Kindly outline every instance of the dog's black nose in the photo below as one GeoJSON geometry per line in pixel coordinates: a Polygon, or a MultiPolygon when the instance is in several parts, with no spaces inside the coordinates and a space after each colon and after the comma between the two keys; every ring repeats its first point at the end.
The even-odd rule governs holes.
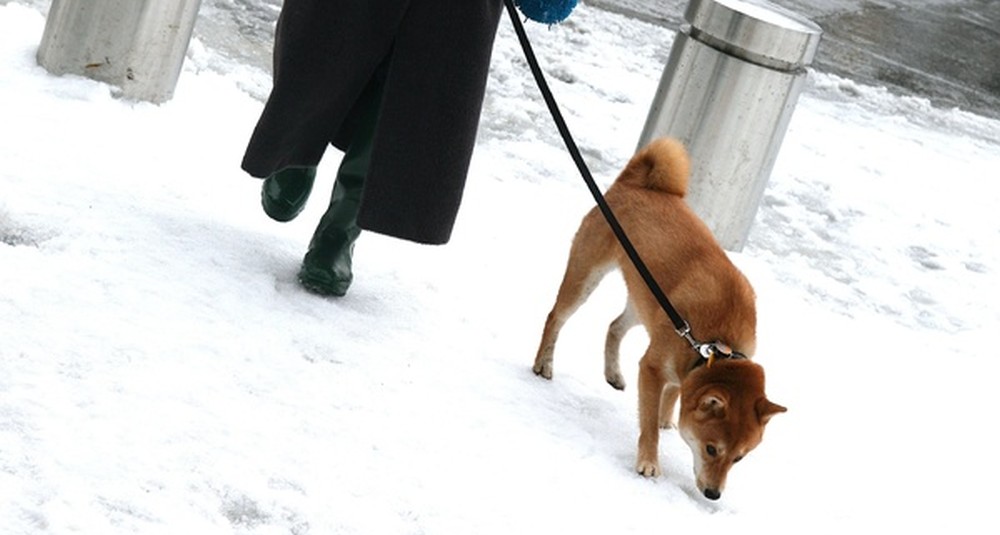
{"type": "Polygon", "coordinates": [[[716,489],[710,488],[706,488],[703,492],[705,497],[711,500],[717,500],[721,497],[721,493],[716,489]]]}

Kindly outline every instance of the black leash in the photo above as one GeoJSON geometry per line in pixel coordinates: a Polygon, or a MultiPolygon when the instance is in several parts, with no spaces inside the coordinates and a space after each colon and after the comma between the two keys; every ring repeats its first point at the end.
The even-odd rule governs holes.
{"type": "Polygon", "coordinates": [[[746,357],[739,353],[734,352],[725,345],[717,342],[705,343],[698,342],[692,335],[690,326],[676,310],[655,280],[621,226],[596,183],[577,146],[560,111],[537,60],[512,0],[503,0],[532,73],[567,148],[600,210],[629,258],[661,307],[673,323],[676,332],[690,344],[692,348],[710,363],[716,357],[746,357]]]}

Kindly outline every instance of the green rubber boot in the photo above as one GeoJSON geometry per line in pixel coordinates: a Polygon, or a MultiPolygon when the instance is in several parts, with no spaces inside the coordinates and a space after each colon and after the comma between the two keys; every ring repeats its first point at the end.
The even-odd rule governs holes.
{"type": "Polygon", "coordinates": [[[354,244],[361,232],[356,222],[363,188],[364,173],[356,174],[344,173],[347,162],[345,155],[345,162],[342,166],[335,183],[330,205],[320,222],[313,236],[298,275],[299,282],[306,290],[320,295],[335,296],[344,296],[353,279],[352,258],[354,244]]]}
{"type": "Polygon", "coordinates": [[[353,279],[352,266],[352,256],[355,242],[361,232],[357,219],[364,187],[364,182],[370,164],[375,125],[378,109],[378,99],[373,99],[351,145],[343,157],[334,186],[330,204],[314,233],[298,275],[299,282],[307,290],[313,293],[326,296],[344,296],[353,279]]]}
{"type": "Polygon", "coordinates": [[[292,220],[301,213],[310,195],[316,174],[316,167],[287,167],[271,175],[264,180],[261,195],[262,205],[266,214],[273,219],[280,222],[287,222],[292,220]]]}

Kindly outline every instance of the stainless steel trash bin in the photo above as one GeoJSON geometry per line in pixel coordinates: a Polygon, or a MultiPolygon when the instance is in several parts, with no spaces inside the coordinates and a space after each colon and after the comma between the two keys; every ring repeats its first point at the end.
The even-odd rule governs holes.
{"type": "Polygon", "coordinates": [[[37,57],[39,64],[55,74],[77,74],[118,86],[123,97],[160,103],[172,98],[194,26],[201,0],[52,0],[37,57]]]}
{"type": "Polygon", "coordinates": [[[656,137],[673,136],[685,143],[692,157],[691,178],[687,200],[727,250],[740,251],[744,246],[783,138],[806,76],[806,69],[815,55],[822,32],[820,27],[801,15],[762,0],[690,0],[685,13],[686,24],[676,37],[640,139],[640,147],[656,137]]]}

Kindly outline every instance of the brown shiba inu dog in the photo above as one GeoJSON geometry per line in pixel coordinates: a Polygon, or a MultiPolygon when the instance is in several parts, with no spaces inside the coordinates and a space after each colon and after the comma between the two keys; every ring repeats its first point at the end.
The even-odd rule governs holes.
{"type": "Polygon", "coordinates": [[[607,192],[605,198],[654,277],[699,340],[720,341],[734,349],[734,358],[704,359],[676,330],[622,249],[597,207],[585,216],[573,241],[567,267],[552,311],[548,315],[533,371],[547,379],[552,377],[554,348],[560,329],[611,269],[621,269],[629,292],[625,310],[608,328],[605,352],[605,378],[617,390],[625,387],[619,365],[619,346],[626,332],[641,321],[651,341],[639,364],[639,435],[636,471],[652,478],[661,473],[658,457],[659,428],[673,427],[676,401],[680,399],[678,426],[680,434],[692,451],[698,490],[712,501],[720,497],[730,468],[761,442],[764,427],[772,416],[787,409],[766,399],[763,368],[749,360],[755,349],[756,314],[753,288],[720,247],[709,230],[684,202],[690,165],[685,148],[675,139],[658,139],[637,152],[607,192]]]}

